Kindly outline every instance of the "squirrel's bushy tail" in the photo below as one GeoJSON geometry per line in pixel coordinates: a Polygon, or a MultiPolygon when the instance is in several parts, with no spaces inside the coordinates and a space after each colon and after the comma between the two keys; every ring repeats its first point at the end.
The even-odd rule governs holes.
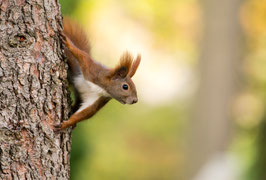
{"type": "Polygon", "coordinates": [[[64,17],[63,21],[64,27],[64,33],[75,45],[76,46],[80,49],[90,54],[90,49],[91,49],[88,41],[87,36],[83,29],[82,29],[80,25],[73,20],[68,17],[64,17]]]}
{"type": "MultiPolygon", "coordinates": [[[[64,17],[63,21],[64,29],[64,33],[74,44],[77,48],[84,51],[88,54],[90,54],[90,46],[88,40],[84,31],[80,26],[80,25],[73,20],[67,17],[64,17]]],[[[75,77],[80,74],[81,74],[81,70],[78,62],[71,52],[66,48],[65,47],[65,51],[67,58],[68,63],[70,70],[70,75],[71,77],[75,77]]],[[[73,81],[73,79],[69,79],[72,81],[73,81]]]]}

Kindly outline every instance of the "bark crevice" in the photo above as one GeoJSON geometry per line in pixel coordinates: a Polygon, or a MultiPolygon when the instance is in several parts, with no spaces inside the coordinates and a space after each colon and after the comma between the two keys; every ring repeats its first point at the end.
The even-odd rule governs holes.
{"type": "Polygon", "coordinates": [[[70,173],[69,165],[71,141],[71,134],[70,130],[60,133],[54,133],[52,127],[62,121],[68,119],[70,111],[70,102],[69,93],[67,89],[67,66],[65,62],[60,40],[59,33],[62,29],[61,12],[57,1],[41,0],[33,0],[29,1],[21,0],[1,0],[0,5],[0,47],[0,152],[0,179],[69,179],[70,173]]]}

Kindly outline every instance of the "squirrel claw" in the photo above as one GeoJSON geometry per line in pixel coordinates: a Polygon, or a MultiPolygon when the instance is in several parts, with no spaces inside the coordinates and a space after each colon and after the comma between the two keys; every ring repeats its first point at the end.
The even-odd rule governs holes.
{"type": "Polygon", "coordinates": [[[60,38],[63,40],[67,39],[66,38],[66,36],[64,32],[62,32],[64,31],[60,32],[60,38]]]}
{"type": "MultiPolygon", "coordinates": [[[[58,125],[54,125],[53,128],[55,132],[58,132],[63,130],[64,129],[66,128],[62,128],[62,124],[56,124],[58,125]]],[[[73,125],[72,126],[72,131],[76,126],[76,124],[75,124],[73,125]]]]}
{"type": "Polygon", "coordinates": [[[61,32],[60,34],[60,38],[63,43],[66,44],[67,38],[64,32],[61,32]]]}
{"type": "Polygon", "coordinates": [[[69,40],[65,33],[63,32],[61,32],[59,38],[60,36],[60,40],[67,46],[69,44],[69,40]]]}
{"type": "Polygon", "coordinates": [[[70,48],[74,46],[72,41],[68,38],[64,32],[61,32],[60,36],[63,43],[64,43],[66,47],[70,49],[70,48]]]}
{"type": "Polygon", "coordinates": [[[58,125],[54,125],[54,127],[53,127],[55,132],[58,132],[62,130],[61,128],[61,124],[56,124],[58,125]]]}

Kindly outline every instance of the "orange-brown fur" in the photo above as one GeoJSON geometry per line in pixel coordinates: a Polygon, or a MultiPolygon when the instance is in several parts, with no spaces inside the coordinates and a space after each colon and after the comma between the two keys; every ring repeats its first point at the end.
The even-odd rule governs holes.
{"type": "MultiPolygon", "coordinates": [[[[67,17],[64,17],[63,21],[64,27],[64,34],[71,39],[71,40],[75,45],[78,48],[84,51],[88,54],[90,54],[90,50],[91,50],[89,43],[86,37],[86,33],[83,30],[79,24],[67,17]]],[[[68,58],[68,63],[72,73],[71,76],[76,75],[80,73],[80,66],[78,63],[78,62],[73,55],[69,50],[70,49],[65,48],[65,52],[68,58]]]]}
{"type": "MultiPolygon", "coordinates": [[[[89,105],[84,109],[80,109],[76,112],[66,121],[60,124],[55,126],[55,130],[59,130],[64,129],[71,126],[75,126],[76,123],[91,117],[98,111],[112,98],[114,98],[120,102],[124,104],[132,104],[137,102],[137,94],[135,86],[131,78],[135,73],[139,65],[141,59],[140,54],[134,62],[131,53],[126,52],[122,55],[120,59],[120,63],[114,68],[108,68],[97,62],[92,59],[90,53],[90,46],[86,37],[85,33],[78,24],[68,18],[64,18],[64,25],[63,40],[67,48],[65,49],[68,59],[68,63],[72,72],[72,75],[81,77],[79,75],[81,72],[83,77],[82,82],[84,81],[85,87],[90,87],[95,89],[95,93],[101,93],[99,94],[92,94],[93,98],[97,98],[96,102],[93,99],[93,104],[89,105]],[[127,89],[123,88],[126,84],[127,89]],[[75,71],[80,71],[79,73],[75,71]]],[[[83,98],[83,102],[87,102],[91,103],[92,100],[87,101],[83,98]]]]}
{"type": "Polygon", "coordinates": [[[90,49],[91,51],[90,45],[87,38],[86,34],[79,24],[67,17],[64,17],[63,21],[64,27],[64,32],[67,37],[71,39],[71,40],[75,45],[75,46],[81,50],[87,52],[85,53],[90,54],[90,49]]]}
{"type": "Polygon", "coordinates": [[[132,55],[128,52],[126,52],[121,56],[120,61],[120,63],[114,68],[113,68],[111,73],[110,76],[112,76],[120,69],[122,68],[120,67],[123,67],[128,70],[131,69],[132,64],[133,60],[133,59],[132,55]]]}
{"type": "Polygon", "coordinates": [[[107,97],[102,97],[98,100],[92,105],[83,110],[77,114],[73,114],[68,121],[66,121],[62,123],[60,128],[63,129],[64,129],[71,126],[75,126],[75,124],[82,120],[87,119],[94,115],[97,111],[105,105],[111,98],[107,97]]]}

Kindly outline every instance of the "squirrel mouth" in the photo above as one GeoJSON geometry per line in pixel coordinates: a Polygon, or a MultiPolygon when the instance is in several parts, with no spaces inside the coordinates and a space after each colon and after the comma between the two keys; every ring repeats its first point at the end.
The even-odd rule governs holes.
{"type": "Polygon", "coordinates": [[[124,101],[120,99],[118,101],[122,104],[127,104],[126,101],[124,101]]]}

